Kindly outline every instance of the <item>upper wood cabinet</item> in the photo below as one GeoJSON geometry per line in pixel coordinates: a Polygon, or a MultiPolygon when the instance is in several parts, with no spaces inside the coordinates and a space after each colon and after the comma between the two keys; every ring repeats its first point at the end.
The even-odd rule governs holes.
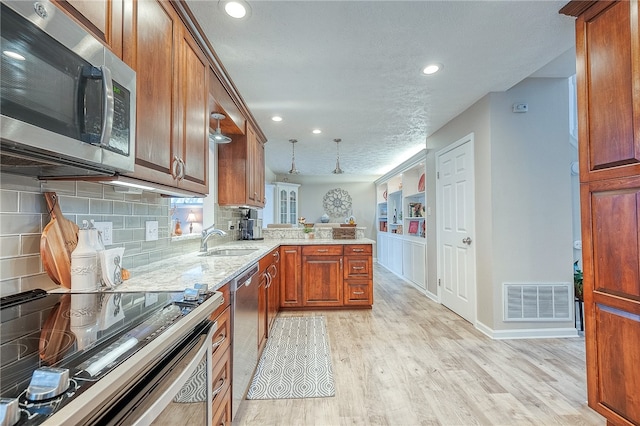
{"type": "Polygon", "coordinates": [[[170,3],[156,0],[141,0],[133,3],[132,26],[125,26],[125,40],[132,40],[124,45],[123,58],[137,73],[137,118],[136,169],[130,176],[203,194],[208,193],[208,134],[209,122],[207,77],[208,73],[208,61],[170,3]]]}
{"type": "Polygon", "coordinates": [[[96,37],[109,47],[112,52],[122,59],[123,52],[123,9],[126,3],[130,3],[132,0],[54,0],[55,3],[80,23],[96,37]]]}
{"type": "Polygon", "coordinates": [[[264,207],[265,198],[264,193],[265,172],[264,163],[264,141],[260,140],[256,131],[248,121],[245,135],[231,135],[232,143],[218,145],[218,204],[225,206],[237,206],[244,205],[256,207],[264,207]]]}
{"type": "MultiPolygon", "coordinates": [[[[580,163],[584,164],[582,180],[595,180],[640,173],[640,76],[640,52],[639,15],[636,1],[597,2],[579,17],[576,32],[576,42],[578,66],[578,84],[579,120],[582,124],[579,129],[579,142],[586,147],[580,153],[580,163]]],[[[577,2],[583,5],[590,2],[577,2]]]]}
{"type": "Polygon", "coordinates": [[[640,8],[638,0],[624,1],[574,1],[566,5],[560,12],[576,17],[576,35],[581,212],[586,355],[588,405],[607,418],[607,425],[640,425],[638,365],[640,361],[640,92],[640,8]]]}

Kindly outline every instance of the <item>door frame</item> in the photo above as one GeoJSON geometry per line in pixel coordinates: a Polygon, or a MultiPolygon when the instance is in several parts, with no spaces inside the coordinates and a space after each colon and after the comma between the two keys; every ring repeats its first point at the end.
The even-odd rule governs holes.
{"type": "MultiPolygon", "coordinates": [[[[473,132],[444,147],[435,153],[436,183],[436,213],[442,203],[441,196],[441,188],[440,179],[437,178],[439,171],[440,157],[445,154],[467,143],[470,144],[472,164],[473,170],[472,174],[471,208],[474,212],[472,216],[473,224],[473,231],[471,237],[474,244],[474,269],[473,274],[474,282],[473,295],[474,297],[472,319],[471,323],[476,327],[477,319],[477,260],[475,216],[475,210],[476,206],[475,199],[475,191],[476,187],[475,180],[476,175],[475,164],[475,149],[474,134],[473,132]]],[[[437,302],[442,304],[442,290],[441,281],[443,272],[441,267],[442,255],[441,235],[442,215],[436,214],[436,278],[438,282],[437,289],[437,302]]]]}

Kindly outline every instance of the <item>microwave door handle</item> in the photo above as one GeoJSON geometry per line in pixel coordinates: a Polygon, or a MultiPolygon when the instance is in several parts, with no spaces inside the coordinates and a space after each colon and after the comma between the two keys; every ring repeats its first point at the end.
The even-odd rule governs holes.
{"type": "Polygon", "coordinates": [[[103,107],[102,128],[100,140],[100,144],[104,146],[108,146],[110,141],[114,115],[114,104],[113,83],[110,69],[105,66],[101,66],[102,76],[103,102],[103,107]]]}

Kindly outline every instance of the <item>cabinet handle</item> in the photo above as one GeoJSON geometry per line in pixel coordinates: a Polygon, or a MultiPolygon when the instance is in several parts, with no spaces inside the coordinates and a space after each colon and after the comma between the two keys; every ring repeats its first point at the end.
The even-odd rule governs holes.
{"type": "Polygon", "coordinates": [[[182,180],[183,180],[186,175],[186,164],[182,158],[179,158],[178,160],[181,165],[180,170],[180,175],[179,179],[182,180]]]}
{"type": "Polygon", "coordinates": [[[294,250],[285,250],[285,253],[295,253],[298,251],[294,250]]]}
{"type": "Polygon", "coordinates": [[[226,339],[226,335],[227,334],[223,335],[216,341],[212,343],[212,349],[214,350],[222,344],[226,339]]]}
{"type": "Polygon", "coordinates": [[[352,249],[353,252],[362,252],[365,250],[363,249],[352,249]]]}
{"type": "Polygon", "coordinates": [[[352,293],[355,295],[361,295],[365,293],[364,291],[356,291],[352,293]]]}
{"type": "Polygon", "coordinates": [[[365,268],[363,267],[357,267],[355,266],[351,268],[354,270],[361,270],[365,268]]]}
{"type": "Polygon", "coordinates": [[[224,386],[226,381],[226,379],[225,378],[221,378],[219,381],[221,383],[219,387],[214,390],[213,389],[212,396],[214,399],[220,392],[224,386]]]}
{"type": "Polygon", "coordinates": [[[320,253],[328,252],[330,250],[326,249],[318,249],[317,252],[320,253]]]}
{"type": "Polygon", "coordinates": [[[280,256],[279,251],[278,253],[277,251],[273,253],[273,255],[276,259],[276,263],[278,263],[280,259],[280,256]]]}
{"type": "Polygon", "coordinates": [[[266,280],[265,289],[268,289],[270,287],[271,283],[271,275],[267,272],[265,272],[264,275],[266,280]]]}
{"type": "Polygon", "coordinates": [[[343,260],[344,259],[340,258],[340,269],[344,268],[343,267],[343,260]]]}
{"type": "Polygon", "coordinates": [[[179,161],[177,156],[174,156],[172,163],[171,170],[171,174],[174,179],[178,179],[178,173],[179,161]]]}

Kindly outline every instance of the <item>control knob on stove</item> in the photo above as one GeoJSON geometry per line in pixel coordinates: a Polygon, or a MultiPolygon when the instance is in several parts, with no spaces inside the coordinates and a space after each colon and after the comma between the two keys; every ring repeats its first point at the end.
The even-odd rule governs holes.
{"type": "Polygon", "coordinates": [[[16,424],[20,419],[20,415],[19,402],[17,398],[0,398],[0,425],[5,426],[12,426],[16,424]]]}
{"type": "Polygon", "coordinates": [[[197,302],[199,297],[199,293],[197,289],[192,288],[188,288],[184,290],[183,295],[183,300],[186,302],[197,302]]]}
{"type": "Polygon", "coordinates": [[[205,283],[196,283],[194,286],[194,288],[198,290],[199,297],[200,296],[202,296],[206,294],[208,290],[208,285],[205,283]]]}
{"type": "Polygon", "coordinates": [[[33,372],[31,380],[26,392],[26,398],[31,401],[40,401],[46,399],[53,398],[62,394],[68,389],[70,384],[69,375],[69,370],[65,368],[46,367],[42,367],[37,369],[33,372]]]}

